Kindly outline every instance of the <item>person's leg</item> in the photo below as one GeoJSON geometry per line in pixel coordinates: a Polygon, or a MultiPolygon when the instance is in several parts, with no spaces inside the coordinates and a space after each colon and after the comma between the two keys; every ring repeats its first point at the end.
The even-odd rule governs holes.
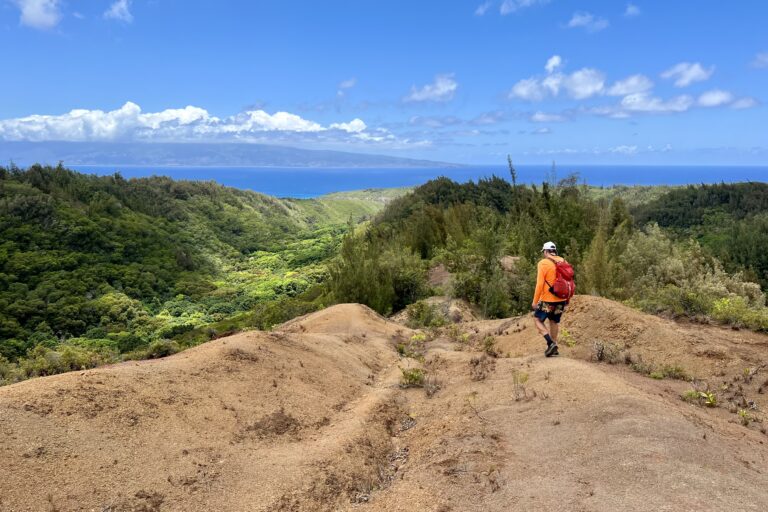
{"type": "Polygon", "coordinates": [[[551,337],[554,342],[557,342],[558,338],[559,330],[559,323],[556,322],[550,319],[548,322],[549,332],[549,333],[551,337]]]}
{"type": "Polygon", "coordinates": [[[549,329],[547,327],[544,322],[547,318],[547,312],[539,310],[534,312],[535,326],[538,331],[544,338],[547,344],[547,350],[549,351],[550,348],[554,343],[549,333],[549,329]]]}
{"type": "Polygon", "coordinates": [[[545,325],[538,317],[534,317],[535,325],[535,326],[538,331],[542,336],[550,334],[548,329],[545,325]]]}

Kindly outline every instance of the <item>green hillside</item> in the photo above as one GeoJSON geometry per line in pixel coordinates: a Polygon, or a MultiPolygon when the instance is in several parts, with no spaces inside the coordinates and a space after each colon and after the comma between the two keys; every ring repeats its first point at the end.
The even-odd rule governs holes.
{"type": "Polygon", "coordinates": [[[316,308],[317,304],[300,300],[327,275],[324,260],[333,255],[350,221],[357,222],[379,211],[395,192],[348,193],[308,200],[278,199],[252,192],[223,187],[212,182],[188,182],[159,177],[126,180],[118,174],[106,177],[87,176],[58,167],[33,166],[26,170],[0,168],[0,372],[7,363],[24,362],[23,374],[42,374],[113,359],[119,354],[141,357],[179,348],[172,341],[194,343],[217,335],[216,326],[249,311],[249,322],[256,324],[281,321],[288,312],[316,308]],[[278,302],[282,307],[264,308],[278,302]]]}
{"type": "Polygon", "coordinates": [[[581,186],[573,176],[556,184],[544,183],[540,186],[515,186],[497,177],[461,184],[446,178],[435,179],[391,202],[363,231],[347,235],[330,269],[329,287],[335,300],[362,302],[385,314],[396,311],[429,295],[425,269],[440,262],[455,274],[451,293],[474,304],[483,315],[497,318],[529,312],[539,250],[545,240],[555,240],[562,254],[576,267],[578,293],[600,295],[625,302],[652,313],[768,331],[768,312],[765,295],[758,282],[766,283],[765,250],[768,246],[766,217],[767,185],[754,183],[679,188],[613,187],[606,189],[581,186]],[[498,262],[505,254],[518,257],[514,272],[504,272],[498,262]]]}

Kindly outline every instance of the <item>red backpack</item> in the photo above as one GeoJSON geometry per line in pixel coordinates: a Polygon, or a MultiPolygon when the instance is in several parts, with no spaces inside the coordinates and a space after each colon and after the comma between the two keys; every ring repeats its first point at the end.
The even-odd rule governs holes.
{"type": "Polygon", "coordinates": [[[556,275],[553,285],[545,281],[548,286],[549,284],[549,291],[559,298],[569,300],[575,294],[574,271],[573,267],[566,260],[558,261],[550,259],[555,265],[556,275]]]}

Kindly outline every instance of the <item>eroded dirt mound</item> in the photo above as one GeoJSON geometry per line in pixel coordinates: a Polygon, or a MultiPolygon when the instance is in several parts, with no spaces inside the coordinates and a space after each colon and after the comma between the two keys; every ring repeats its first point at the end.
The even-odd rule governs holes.
{"type": "Polygon", "coordinates": [[[607,300],[577,296],[565,316],[560,358],[543,358],[544,345],[529,316],[493,321],[473,321],[450,325],[424,342],[412,340],[414,332],[360,305],[340,305],[290,321],[270,333],[250,332],[221,339],[161,360],[137,362],[28,381],[0,389],[0,511],[80,510],[117,511],[393,511],[622,510],[768,510],[768,439],[761,424],[768,387],[768,336],[716,327],[676,323],[643,314],[607,300]],[[693,386],[717,391],[720,401],[715,408],[679,397],[693,386]],[[677,366],[695,380],[649,378],[647,366],[677,366]],[[750,416],[745,425],[731,409],[738,399],[750,416]],[[410,357],[397,356],[396,346],[407,339],[410,357]],[[412,378],[407,388],[399,386],[403,367],[412,378]],[[594,358],[598,342],[611,357],[594,358]]]}
{"type": "Polygon", "coordinates": [[[339,502],[346,503],[378,481],[378,471],[393,449],[392,428],[402,414],[396,393],[397,366],[389,335],[405,328],[387,322],[361,306],[339,306],[304,319],[302,332],[247,333],[221,339],[161,360],[127,363],[105,368],[37,379],[0,389],[0,455],[0,511],[81,510],[334,510],[339,502]],[[350,334],[362,334],[351,343],[346,334],[326,335],[348,322],[350,334]]]}

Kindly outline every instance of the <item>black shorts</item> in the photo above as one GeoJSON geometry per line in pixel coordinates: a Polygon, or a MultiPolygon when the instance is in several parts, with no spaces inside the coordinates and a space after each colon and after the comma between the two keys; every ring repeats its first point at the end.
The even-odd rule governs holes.
{"type": "Polygon", "coordinates": [[[543,322],[547,319],[555,323],[559,323],[563,313],[567,304],[567,301],[557,302],[545,302],[541,301],[533,314],[538,319],[543,322]]]}

